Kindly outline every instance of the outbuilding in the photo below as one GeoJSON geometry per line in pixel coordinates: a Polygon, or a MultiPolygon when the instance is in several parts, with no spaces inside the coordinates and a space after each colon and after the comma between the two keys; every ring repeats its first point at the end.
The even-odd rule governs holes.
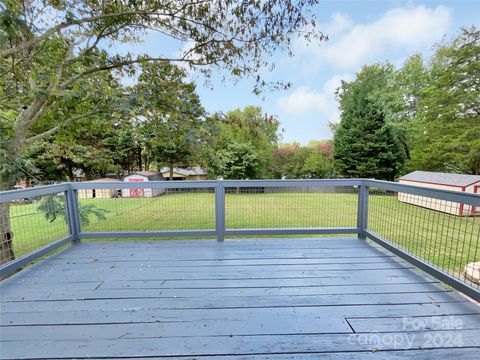
{"type": "MultiPolygon", "coordinates": [[[[185,168],[173,167],[172,180],[204,180],[207,178],[207,174],[205,170],[198,166],[189,168],[185,168]]],[[[161,170],[162,175],[165,180],[170,180],[170,167],[162,167],[161,170]]]]}
{"type": "MultiPolygon", "coordinates": [[[[124,182],[139,182],[158,181],[165,180],[160,172],[148,171],[139,171],[124,177],[124,182]]],[[[160,195],[164,193],[164,189],[158,188],[132,188],[128,189],[123,189],[122,193],[123,197],[129,197],[133,198],[144,197],[154,197],[160,195]]]]}
{"type": "MultiPolygon", "coordinates": [[[[78,192],[78,197],[86,199],[91,198],[98,198],[107,199],[116,197],[121,196],[121,189],[79,189],[78,192]]],[[[118,179],[112,178],[103,178],[94,180],[88,182],[92,183],[113,182],[122,183],[122,181],[118,179]]]]}
{"type": "MultiPolygon", "coordinates": [[[[421,171],[415,171],[398,179],[399,183],[411,185],[446,190],[473,193],[480,193],[480,175],[457,174],[421,171]]],[[[402,202],[411,204],[459,216],[473,216],[477,215],[477,210],[474,206],[442,200],[404,193],[398,193],[398,200],[402,202]]]]}

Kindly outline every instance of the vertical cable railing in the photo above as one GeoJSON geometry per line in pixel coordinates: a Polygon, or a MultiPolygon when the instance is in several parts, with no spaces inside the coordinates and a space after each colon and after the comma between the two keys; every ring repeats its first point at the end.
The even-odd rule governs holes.
{"type": "Polygon", "coordinates": [[[291,234],[296,233],[313,234],[324,231],[328,233],[356,233],[358,190],[357,186],[345,184],[327,186],[319,182],[304,183],[294,186],[284,183],[291,186],[279,186],[279,182],[258,182],[236,186],[226,181],[225,188],[225,211],[226,233],[234,235],[250,234],[291,234]]]}
{"type": "Polygon", "coordinates": [[[369,185],[367,236],[426,271],[459,290],[477,299],[480,283],[478,276],[480,256],[480,218],[472,211],[465,212],[465,209],[472,209],[480,204],[480,197],[472,194],[417,187],[383,182],[367,181],[369,185]]]}
{"type": "Polygon", "coordinates": [[[222,181],[99,182],[69,183],[0,193],[1,275],[8,274],[61,247],[80,240],[162,238],[216,238],[221,241],[226,237],[247,236],[272,236],[357,234],[360,239],[368,238],[474,298],[478,299],[480,286],[474,275],[480,260],[480,219],[476,210],[480,208],[480,195],[426,188],[373,180],[341,179],[337,180],[268,180],[222,181]]]}
{"type": "Polygon", "coordinates": [[[74,191],[66,184],[6,192],[0,193],[0,210],[1,214],[0,223],[0,278],[59,248],[78,238],[78,234],[75,227],[76,217],[71,199],[74,191]]]}

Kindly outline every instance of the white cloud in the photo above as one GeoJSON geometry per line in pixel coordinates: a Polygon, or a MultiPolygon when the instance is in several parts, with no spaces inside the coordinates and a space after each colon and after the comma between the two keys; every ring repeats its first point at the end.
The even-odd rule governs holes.
{"type": "Polygon", "coordinates": [[[295,91],[288,95],[280,97],[277,102],[279,109],[284,112],[290,114],[302,114],[313,111],[324,111],[326,107],[327,101],[325,95],[314,90],[309,87],[305,86],[300,86],[295,91]]]}
{"type": "MultiPolygon", "coordinates": [[[[443,5],[432,9],[422,5],[409,7],[392,9],[384,14],[378,20],[368,23],[354,25],[349,18],[344,15],[337,13],[332,16],[330,23],[319,26],[320,30],[325,31],[330,37],[329,41],[318,47],[309,47],[308,51],[317,65],[326,63],[340,69],[355,69],[365,63],[372,61],[379,61],[378,57],[393,51],[416,51],[431,47],[433,43],[440,40],[448,30],[452,21],[452,11],[443,5]]],[[[301,44],[296,49],[307,51],[301,44]]]]}
{"type": "Polygon", "coordinates": [[[337,34],[342,33],[346,30],[350,29],[354,24],[351,18],[346,15],[336,12],[331,16],[331,21],[327,24],[326,25],[321,27],[321,30],[325,32],[327,34],[337,34]]]}
{"type": "Polygon", "coordinates": [[[279,110],[290,116],[294,116],[310,114],[317,114],[327,122],[337,122],[339,117],[338,110],[338,106],[335,97],[335,91],[341,84],[341,80],[349,81],[353,79],[352,75],[346,73],[344,74],[336,74],[325,82],[321,91],[316,90],[306,86],[300,86],[288,95],[280,97],[277,101],[277,105],[279,110]]]}

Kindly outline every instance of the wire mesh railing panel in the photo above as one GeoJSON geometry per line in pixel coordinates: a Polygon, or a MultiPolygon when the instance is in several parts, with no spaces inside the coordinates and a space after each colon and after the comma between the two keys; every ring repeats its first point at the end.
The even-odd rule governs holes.
{"type": "Polygon", "coordinates": [[[291,228],[308,229],[331,228],[356,228],[358,200],[358,190],[352,186],[311,186],[307,187],[225,187],[225,229],[280,229],[291,228]]]}
{"type": "Polygon", "coordinates": [[[480,285],[472,280],[467,274],[466,270],[472,263],[480,261],[480,217],[476,216],[473,208],[465,204],[401,192],[394,192],[376,188],[370,188],[368,208],[368,230],[376,234],[388,242],[417,257],[432,266],[479,290],[480,285]]]}
{"type": "Polygon", "coordinates": [[[215,230],[215,201],[213,188],[170,188],[166,189],[154,188],[113,188],[111,189],[81,189],[77,191],[79,207],[81,232],[112,232],[135,231],[163,231],[186,230],[215,230]],[[82,221],[82,212],[90,212],[90,216],[82,221]]]}
{"type": "Polygon", "coordinates": [[[66,205],[65,196],[63,192],[60,193],[33,197],[28,197],[10,201],[0,202],[0,228],[2,236],[0,242],[0,251],[1,265],[7,264],[15,259],[35,251],[63,238],[69,236],[69,229],[67,224],[66,205]]]}

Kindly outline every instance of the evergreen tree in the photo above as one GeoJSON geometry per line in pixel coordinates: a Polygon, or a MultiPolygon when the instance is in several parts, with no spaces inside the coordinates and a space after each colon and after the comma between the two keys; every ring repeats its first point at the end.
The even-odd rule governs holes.
{"type": "Polygon", "coordinates": [[[386,81],[385,70],[382,66],[375,65],[368,67],[364,67],[361,72],[357,74],[357,79],[349,83],[342,83],[339,93],[341,120],[335,130],[334,141],[334,150],[333,154],[339,171],[342,175],[349,177],[372,178],[387,180],[393,180],[406,160],[404,147],[400,143],[391,126],[386,120],[385,111],[381,102],[376,95],[378,87],[383,87],[386,81]]]}

